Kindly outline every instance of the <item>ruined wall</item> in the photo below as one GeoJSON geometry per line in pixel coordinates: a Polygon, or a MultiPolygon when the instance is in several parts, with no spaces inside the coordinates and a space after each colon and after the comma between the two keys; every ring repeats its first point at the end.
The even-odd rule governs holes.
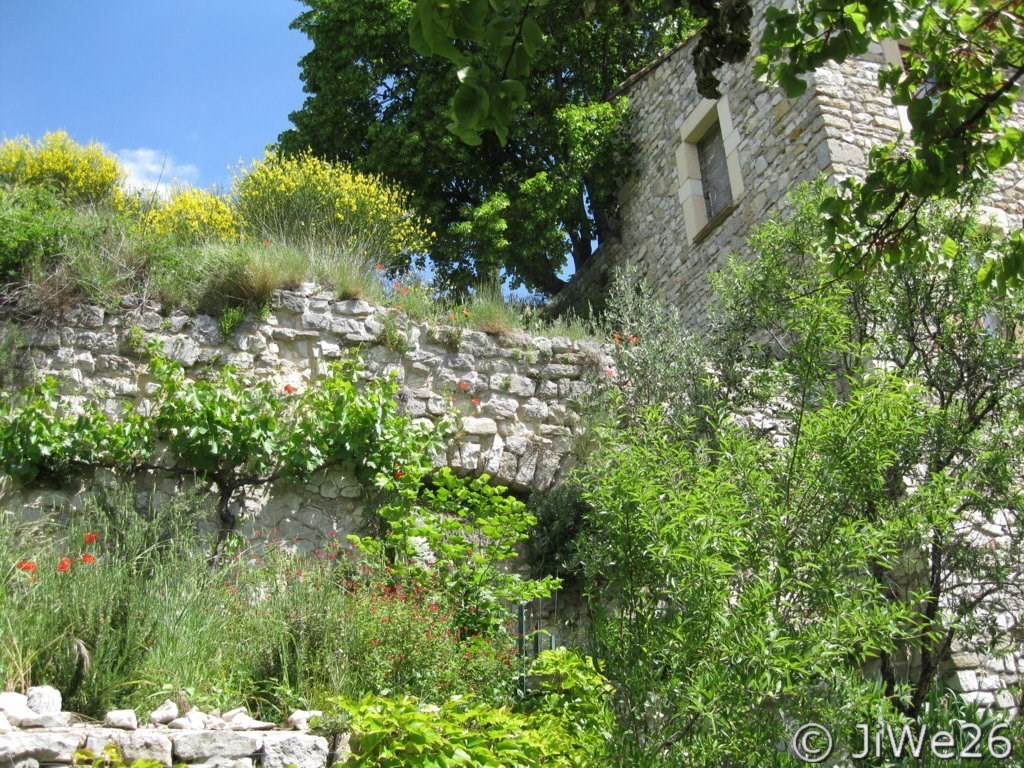
{"type": "MultiPolygon", "coordinates": [[[[328,362],[343,357],[351,347],[361,347],[370,376],[395,372],[401,385],[399,396],[402,409],[417,420],[435,421],[455,410],[458,429],[447,445],[447,455],[436,459],[463,474],[487,474],[516,491],[545,490],[560,482],[572,466],[573,440],[579,429],[581,401],[590,381],[604,375],[612,364],[601,344],[554,338],[534,338],[521,334],[493,336],[467,329],[460,332],[417,324],[398,314],[360,300],[338,301],[307,286],[306,292],[276,292],[271,314],[263,321],[249,319],[226,339],[212,317],[176,315],[165,318],[154,312],[111,313],[97,307],[79,307],[51,324],[20,327],[21,363],[28,377],[54,375],[65,383],[65,392],[106,400],[112,408],[122,402],[140,403],[152,383],[138,347],[140,340],[159,339],[168,355],[183,364],[188,375],[201,375],[205,367],[226,364],[300,391],[328,362]],[[406,350],[389,349],[379,342],[388,313],[406,350]]],[[[329,530],[356,531],[362,512],[362,487],[343,469],[318,474],[300,486],[282,482],[256,491],[245,500],[247,525],[278,530],[279,537],[314,546],[329,530]]],[[[72,486],[60,492],[34,492],[21,500],[42,507],[74,501],[77,488],[72,486]]],[[[156,478],[158,495],[179,492],[178,479],[156,478]]]]}

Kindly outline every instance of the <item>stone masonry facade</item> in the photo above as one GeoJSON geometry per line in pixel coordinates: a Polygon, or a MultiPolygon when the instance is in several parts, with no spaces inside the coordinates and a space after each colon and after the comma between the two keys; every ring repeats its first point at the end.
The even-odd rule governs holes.
{"type": "MultiPolygon", "coordinates": [[[[635,114],[636,172],[620,189],[621,237],[605,243],[570,283],[570,299],[603,286],[612,268],[634,264],[667,301],[678,307],[689,330],[705,333],[714,299],[708,275],[722,268],[730,256],[742,252],[752,227],[784,209],[786,195],[797,185],[823,174],[832,181],[865,173],[870,147],[896,139],[910,125],[877,86],[879,69],[899,61],[897,45],[875,46],[867,55],[823,67],[810,76],[808,89],[796,100],[755,80],[751,73],[752,59],[720,69],[722,98],[717,103],[698,96],[691,55],[694,40],[686,42],[625,82],[621,88],[635,114]],[[701,212],[695,218],[689,207],[699,204],[700,174],[688,166],[687,153],[695,155],[693,143],[711,120],[694,120],[705,113],[718,116],[733,165],[728,169],[734,202],[726,212],[706,225],[701,212]]],[[[1014,166],[1001,172],[982,212],[1001,229],[1018,225],[1024,215],[1024,168],[1014,166]]]]}

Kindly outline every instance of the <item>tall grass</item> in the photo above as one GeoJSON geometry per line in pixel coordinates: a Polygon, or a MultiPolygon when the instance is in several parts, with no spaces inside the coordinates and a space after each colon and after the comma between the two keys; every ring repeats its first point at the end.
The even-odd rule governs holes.
{"type": "Polygon", "coordinates": [[[118,487],[96,491],[78,512],[34,523],[18,523],[10,513],[0,514],[0,686],[21,691],[33,684],[52,684],[63,692],[67,709],[96,717],[115,707],[134,707],[143,714],[167,697],[184,699],[194,706],[228,708],[244,705],[265,718],[280,721],[292,708],[323,706],[333,695],[410,694],[433,700],[471,691],[497,702],[507,700],[513,688],[511,650],[505,639],[460,638],[450,598],[438,591],[402,587],[381,565],[355,561],[336,540],[327,536],[322,550],[308,557],[292,553],[272,537],[234,541],[218,571],[206,565],[212,542],[200,525],[211,512],[206,498],[186,493],[160,509],[136,513],[134,488],[118,487]]]}

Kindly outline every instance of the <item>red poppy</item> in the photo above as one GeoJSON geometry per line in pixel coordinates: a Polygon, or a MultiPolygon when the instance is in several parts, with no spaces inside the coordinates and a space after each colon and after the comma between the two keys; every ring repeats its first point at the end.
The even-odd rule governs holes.
{"type": "Polygon", "coordinates": [[[92,555],[87,553],[81,556],[81,562],[87,564],[96,563],[96,558],[92,555]]]}
{"type": "Polygon", "coordinates": [[[376,270],[381,270],[384,268],[382,264],[376,264],[375,267],[376,270]]]}
{"type": "Polygon", "coordinates": [[[462,389],[467,389],[469,385],[468,384],[468,383],[464,381],[460,381],[459,384],[459,388],[462,389]]]}
{"type": "Polygon", "coordinates": [[[16,568],[21,571],[32,573],[36,572],[37,568],[37,563],[34,561],[21,561],[17,564],[16,568]]]}
{"type": "Polygon", "coordinates": [[[472,397],[472,402],[475,406],[479,406],[481,402],[480,398],[476,397],[474,397],[473,399],[472,397]]]}
{"type": "Polygon", "coordinates": [[[470,316],[470,311],[466,309],[463,309],[462,311],[463,315],[467,317],[470,316]]]}
{"type": "Polygon", "coordinates": [[[294,386],[290,384],[285,384],[283,389],[286,394],[292,394],[297,390],[294,386]]]}
{"type": "Polygon", "coordinates": [[[85,544],[92,544],[97,541],[99,536],[98,533],[85,533],[84,540],[85,544]]]}
{"type": "Polygon", "coordinates": [[[70,557],[65,556],[60,559],[56,569],[59,572],[66,572],[71,568],[72,562],[70,557]]]}
{"type": "Polygon", "coordinates": [[[399,469],[394,472],[394,478],[396,479],[400,479],[404,477],[406,473],[403,471],[399,469]]]}

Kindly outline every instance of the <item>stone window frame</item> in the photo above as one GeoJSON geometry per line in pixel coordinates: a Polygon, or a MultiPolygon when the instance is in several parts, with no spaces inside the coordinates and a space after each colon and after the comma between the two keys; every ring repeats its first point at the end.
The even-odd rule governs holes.
{"type": "Polygon", "coordinates": [[[738,151],[740,137],[733,122],[726,95],[717,100],[703,99],[680,126],[680,143],[676,152],[676,165],[679,176],[679,199],[682,207],[685,227],[689,242],[695,244],[701,241],[737,208],[745,190],[741,170],[738,151]],[[707,214],[700,164],[698,145],[705,135],[717,122],[721,130],[732,201],[710,218],[707,214]]]}
{"type": "MultiPolygon", "coordinates": [[[[903,55],[903,48],[907,41],[890,38],[883,38],[880,42],[882,52],[883,60],[886,65],[893,66],[904,67],[903,55]]],[[[905,105],[897,105],[896,108],[901,131],[908,136],[912,128],[908,115],[907,108],[905,105]]]]}

